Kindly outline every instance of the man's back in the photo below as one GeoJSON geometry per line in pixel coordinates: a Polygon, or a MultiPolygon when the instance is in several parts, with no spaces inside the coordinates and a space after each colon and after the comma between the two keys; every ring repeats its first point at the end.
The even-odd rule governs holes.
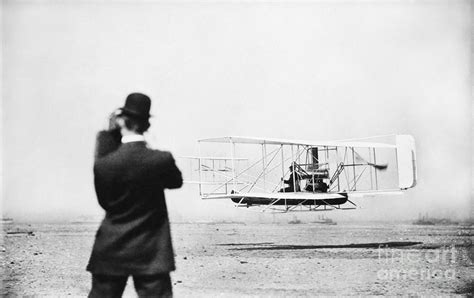
{"type": "MultiPolygon", "coordinates": [[[[88,268],[92,273],[111,274],[155,274],[174,270],[174,264],[167,210],[164,195],[164,188],[179,188],[182,184],[182,178],[172,156],[169,152],[148,149],[145,142],[129,142],[121,145],[116,149],[105,155],[97,156],[94,167],[94,181],[99,203],[106,211],[106,215],[97,234],[96,241],[88,268]]],[[[101,147],[101,139],[107,140],[109,136],[102,132],[98,135],[97,148],[101,147]]]]}

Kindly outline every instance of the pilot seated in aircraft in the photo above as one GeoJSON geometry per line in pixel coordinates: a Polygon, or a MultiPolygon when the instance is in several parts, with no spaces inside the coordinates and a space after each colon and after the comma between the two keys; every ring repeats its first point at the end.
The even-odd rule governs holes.
{"type": "Polygon", "coordinates": [[[290,186],[283,188],[278,192],[297,192],[301,191],[300,186],[300,182],[302,178],[300,174],[295,170],[297,169],[293,166],[295,165],[290,165],[289,169],[290,171],[290,175],[288,179],[282,181],[290,186]]]}

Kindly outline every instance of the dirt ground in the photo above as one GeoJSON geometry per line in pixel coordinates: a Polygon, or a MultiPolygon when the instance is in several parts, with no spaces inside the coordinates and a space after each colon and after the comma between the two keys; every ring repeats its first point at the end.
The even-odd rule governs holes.
{"type": "MultiPolygon", "coordinates": [[[[399,224],[341,224],[330,226],[315,224],[244,224],[218,223],[214,224],[174,223],[172,229],[177,268],[172,277],[175,297],[279,297],[330,295],[439,295],[468,294],[474,292],[474,264],[472,260],[473,250],[471,244],[474,239],[474,227],[462,226],[418,226],[399,224]]],[[[8,296],[12,295],[86,296],[90,288],[90,274],[85,271],[98,223],[28,224],[11,223],[2,225],[2,242],[0,248],[0,260],[3,273],[0,295],[8,296]]],[[[124,297],[136,297],[130,278],[124,297]]]]}

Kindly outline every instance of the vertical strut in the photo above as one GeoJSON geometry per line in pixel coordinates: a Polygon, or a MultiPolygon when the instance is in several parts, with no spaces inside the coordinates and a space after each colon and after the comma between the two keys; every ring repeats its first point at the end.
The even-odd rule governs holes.
{"type": "Polygon", "coordinates": [[[265,172],[266,166],[266,143],[262,144],[262,160],[263,168],[262,166],[263,174],[263,184],[264,192],[266,189],[266,176],[265,172]]]}
{"type": "Polygon", "coordinates": [[[235,192],[236,190],[236,183],[235,166],[235,144],[231,139],[232,152],[231,150],[232,165],[233,189],[235,192]]]}
{"type": "Polygon", "coordinates": [[[294,154],[293,145],[291,145],[291,163],[293,167],[292,168],[292,172],[293,176],[292,174],[293,184],[293,192],[296,192],[296,186],[295,171],[294,158],[294,154]]]}
{"type": "MultiPolygon", "coordinates": [[[[338,160],[339,158],[338,151],[338,147],[336,147],[336,172],[338,169],[339,164],[338,160]]],[[[338,174],[337,179],[337,184],[338,192],[340,192],[340,179],[338,174]]]]}
{"type": "Polygon", "coordinates": [[[199,180],[199,193],[202,198],[202,175],[201,170],[202,172],[201,155],[201,144],[202,143],[198,142],[198,162],[199,180]]]}
{"type": "MultiPolygon", "coordinates": [[[[376,171],[375,170],[375,168],[373,167],[370,167],[370,177],[371,189],[373,189],[373,175],[372,171],[376,171]],[[371,169],[373,168],[373,170],[371,169]]],[[[370,148],[368,148],[369,159],[369,163],[373,163],[372,161],[371,152],[370,148]]]]}
{"type": "MultiPolygon", "coordinates": [[[[213,182],[215,182],[215,168],[216,170],[215,165],[215,161],[216,160],[212,159],[212,168],[213,182]]],[[[218,164],[220,167],[220,164],[218,160],[218,164]]]]}
{"type": "MultiPolygon", "coordinates": [[[[396,161],[395,159],[396,173],[400,172],[399,171],[398,164],[398,148],[395,148],[395,157],[396,161]]],[[[397,179],[398,181],[397,185],[399,185],[400,179],[399,180],[399,175],[397,175],[397,179]]]]}
{"type": "MultiPolygon", "coordinates": [[[[375,183],[375,189],[378,190],[378,182],[377,173],[376,169],[374,169],[375,183]]],[[[376,152],[374,147],[373,150],[374,164],[376,164],[377,163],[376,158],[376,152]]]]}
{"type": "Polygon", "coordinates": [[[356,177],[355,160],[355,156],[354,147],[351,147],[352,152],[352,156],[353,160],[352,159],[353,167],[352,165],[353,170],[354,182],[353,190],[356,191],[356,177]]]}
{"type": "MultiPolygon", "coordinates": [[[[284,160],[283,145],[281,145],[281,155],[282,163],[281,161],[282,169],[282,186],[283,192],[285,192],[285,188],[283,180],[285,175],[284,164],[284,160]]],[[[285,201],[286,203],[286,200],[285,201]]]]}
{"type": "Polygon", "coordinates": [[[299,152],[300,152],[300,145],[297,145],[297,150],[298,160],[298,164],[302,164],[301,163],[300,159],[301,155],[299,152]]]}

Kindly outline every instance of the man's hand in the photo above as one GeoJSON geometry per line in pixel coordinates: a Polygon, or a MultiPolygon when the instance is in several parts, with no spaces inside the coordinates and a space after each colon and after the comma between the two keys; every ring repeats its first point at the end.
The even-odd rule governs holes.
{"type": "Polygon", "coordinates": [[[118,110],[114,110],[109,116],[109,130],[119,130],[121,129],[120,120],[124,120],[119,117],[120,113],[120,110],[116,109],[118,110]]]}

